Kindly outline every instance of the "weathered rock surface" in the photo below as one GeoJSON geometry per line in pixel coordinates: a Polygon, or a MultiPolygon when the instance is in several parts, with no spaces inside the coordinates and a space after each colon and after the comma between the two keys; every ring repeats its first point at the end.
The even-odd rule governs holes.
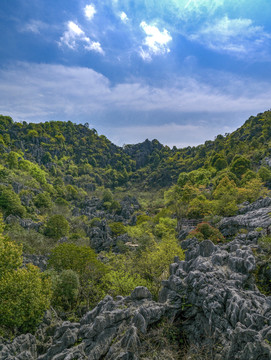
{"type": "Polygon", "coordinates": [[[163,287],[160,293],[159,302],[152,301],[150,292],[145,287],[138,287],[127,297],[118,297],[114,301],[111,296],[106,296],[93,310],[85,314],[79,323],[61,322],[53,326],[48,315],[34,336],[28,334],[14,339],[13,343],[0,345],[0,360],[63,360],[84,359],[95,360],[104,359],[108,360],[125,359],[137,360],[142,358],[147,359],[146,355],[141,353],[142,337],[148,334],[153,325],[166,318],[180,322],[180,333],[184,333],[188,342],[188,355],[198,356],[197,359],[202,359],[194,349],[204,349],[205,355],[204,359],[217,360],[271,360],[271,297],[266,297],[256,287],[253,273],[256,267],[256,261],[252,249],[258,249],[257,239],[251,232],[249,236],[243,235],[237,237],[234,241],[218,246],[207,240],[200,242],[195,239],[189,239],[182,242],[185,253],[185,261],[180,261],[176,258],[170,268],[170,278],[163,282],[163,287]]]}
{"type": "Polygon", "coordinates": [[[255,285],[252,273],[256,265],[252,250],[249,245],[242,245],[236,240],[220,247],[207,240],[200,243],[195,239],[190,239],[183,242],[182,246],[186,251],[186,260],[177,262],[171,265],[171,277],[164,283],[164,287],[160,294],[160,302],[172,302],[176,307],[176,314],[180,314],[184,320],[182,328],[187,335],[189,343],[200,348],[204,347],[210,350],[210,359],[222,360],[263,360],[271,359],[271,348],[269,344],[269,338],[271,334],[271,298],[261,294],[255,285]]]}
{"type": "Polygon", "coordinates": [[[18,216],[13,215],[9,215],[6,219],[5,222],[8,224],[18,223],[19,225],[28,230],[32,230],[39,231],[40,227],[41,227],[45,224],[42,222],[34,222],[33,220],[29,219],[22,219],[18,216]]]}
{"type": "MultiPolygon", "coordinates": [[[[145,287],[137,287],[130,296],[125,298],[118,296],[115,302],[112,297],[107,296],[91,311],[85,314],[79,323],[71,323],[67,321],[59,324],[55,329],[53,335],[48,337],[48,327],[42,324],[38,330],[35,337],[29,334],[18,337],[11,344],[3,345],[0,349],[0,360],[61,360],[84,359],[96,360],[101,359],[111,360],[120,359],[139,359],[140,346],[139,333],[146,333],[147,329],[150,325],[159,321],[168,313],[170,306],[157,303],[152,301],[150,292],[145,287]],[[41,342],[44,344],[38,347],[44,352],[38,355],[37,348],[37,344],[41,342]]],[[[45,321],[50,324],[50,319],[45,321]]]]}
{"type": "Polygon", "coordinates": [[[271,216],[269,215],[271,212],[271,198],[267,197],[255,202],[239,210],[239,215],[234,216],[225,218],[222,219],[219,224],[219,229],[224,236],[232,236],[236,234],[239,230],[244,229],[248,231],[252,231],[258,228],[262,228],[268,232],[268,228],[271,224],[271,216]]]}

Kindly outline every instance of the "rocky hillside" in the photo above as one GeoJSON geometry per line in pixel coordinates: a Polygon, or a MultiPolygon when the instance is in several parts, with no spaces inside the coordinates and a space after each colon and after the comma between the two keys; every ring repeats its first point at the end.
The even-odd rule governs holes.
{"type": "MultiPolygon", "coordinates": [[[[61,321],[53,312],[48,311],[35,334],[22,335],[9,342],[3,341],[0,347],[0,358],[4,360],[28,360],[115,359],[169,359],[260,360],[267,360],[271,358],[271,298],[259,292],[257,276],[260,258],[270,259],[269,252],[258,243],[260,235],[259,231],[251,231],[236,237],[228,243],[216,245],[209,240],[199,241],[194,238],[187,239],[180,244],[185,251],[185,260],[181,261],[177,258],[170,268],[170,277],[164,282],[158,301],[153,301],[151,293],[144,287],[138,287],[127,297],[118,296],[114,299],[107,295],[93,310],[84,314],[79,322],[61,321]]],[[[270,200],[261,200],[244,210],[251,220],[251,211],[257,218],[257,213],[268,207],[270,200]]],[[[221,223],[224,229],[231,229],[232,225],[226,218],[221,223]]],[[[264,281],[269,284],[271,278],[267,271],[264,281]]]]}

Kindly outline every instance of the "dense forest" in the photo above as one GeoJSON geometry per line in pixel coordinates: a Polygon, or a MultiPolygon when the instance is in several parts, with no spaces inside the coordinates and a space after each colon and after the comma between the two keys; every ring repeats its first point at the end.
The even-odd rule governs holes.
{"type": "Polygon", "coordinates": [[[241,127],[231,134],[219,135],[199,146],[180,149],[164,146],[156,140],[148,140],[136,145],[115,146],[107,138],[88,126],[69,122],[52,121],[43,123],[14,122],[9,116],[0,116],[0,299],[0,336],[11,337],[17,334],[35,330],[45,311],[51,307],[64,319],[76,319],[88,309],[93,308],[106,294],[127,296],[137,286],[146,286],[156,299],[161,287],[161,281],[168,278],[168,268],[174,257],[184,258],[179,236],[183,224],[190,219],[197,225],[188,236],[193,236],[201,240],[209,238],[216,244],[227,241],[216,227],[222,217],[235,215],[240,208],[270,193],[271,181],[271,110],[249,118],[241,127]],[[46,270],[41,268],[44,262],[46,270]]]}

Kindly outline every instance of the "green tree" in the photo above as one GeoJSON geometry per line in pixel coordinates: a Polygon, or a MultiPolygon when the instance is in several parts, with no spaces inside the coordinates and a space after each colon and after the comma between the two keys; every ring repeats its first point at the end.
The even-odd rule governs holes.
{"type": "Polygon", "coordinates": [[[13,151],[11,151],[8,155],[7,159],[7,163],[8,163],[10,169],[17,169],[18,167],[18,157],[21,156],[17,153],[13,151]]]}
{"type": "Polygon", "coordinates": [[[5,275],[0,278],[0,296],[1,300],[0,305],[0,324],[7,327],[8,329],[13,330],[16,328],[23,332],[32,331],[40,321],[43,315],[45,310],[49,307],[51,294],[51,287],[50,280],[40,273],[39,269],[30,263],[26,268],[22,268],[6,272],[5,275]]]}
{"type": "Polygon", "coordinates": [[[109,226],[114,236],[118,236],[123,234],[126,233],[126,227],[122,224],[124,223],[118,222],[112,222],[114,223],[110,223],[109,226]]]}
{"type": "Polygon", "coordinates": [[[235,156],[232,162],[231,167],[231,171],[238,177],[242,176],[246,171],[250,169],[251,165],[251,161],[246,158],[242,156],[238,155],[239,156],[235,156]]]}
{"type": "Polygon", "coordinates": [[[0,320],[0,324],[12,331],[18,329],[23,332],[28,331],[32,331],[41,319],[45,310],[49,307],[51,294],[51,286],[50,279],[42,274],[38,268],[31,264],[27,265],[25,268],[21,268],[22,262],[22,250],[21,246],[14,243],[5,238],[0,231],[0,320]]]}
{"type": "Polygon", "coordinates": [[[44,193],[40,193],[34,197],[34,203],[38,208],[42,208],[47,209],[52,207],[52,203],[50,195],[46,192],[44,193]]]}
{"type": "Polygon", "coordinates": [[[215,214],[223,216],[230,216],[235,214],[238,209],[237,205],[238,193],[238,189],[234,181],[229,179],[226,175],[223,179],[222,178],[213,192],[213,197],[216,201],[214,203],[214,208],[215,214]]]}
{"type": "Polygon", "coordinates": [[[57,307],[67,309],[71,309],[75,304],[77,300],[79,295],[80,287],[79,275],[74,271],[70,269],[66,270],[63,270],[60,274],[51,272],[49,271],[48,273],[52,278],[53,287],[52,304],[57,307]]]}
{"type": "Polygon", "coordinates": [[[49,267],[54,269],[58,272],[65,270],[73,270],[79,275],[80,283],[80,293],[86,302],[88,307],[101,299],[104,294],[103,290],[101,288],[101,282],[103,277],[107,271],[106,266],[98,260],[94,251],[89,246],[79,246],[72,244],[63,243],[54,248],[49,259],[49,267]]]}
{"type": "Polygon", "coordinates": [[[68,235],[69,231],[69,224],[65,217],[62,215],[53,215],[48,219],[45,230],[45,235],[56,239],[60,239],[62,237],[68,235]]]}
{"type": "Polygon", "coordinates": [[[49,261],[49,267],[53,268],[59,272],[63,270],[67,270],[70,269],[82,276],[89,266],[94,266],[92,267],[98,266],[101,264],[98,260],[94,250],[87,246],[78,246],[74,244],[64,243],[59,245],[52,250],[51,255],[49,261]]]}
{"type": "Polygon", "coordinates": [[[23,218],[26,214],[26,209],[22,206],[20,198],[12,189],[3,185],[0,185],[0,210],[1,208],[4,213],[6,217],[7,216],[11,214],[13,215],[17,215],[23,218]]]}
{"type": "Polygon", "coordinates": [[[259,168],[258,174],[259,176],[263,182],[270,182],[271,180],[271,172],[269,168],[263,166],[259,168]]]}

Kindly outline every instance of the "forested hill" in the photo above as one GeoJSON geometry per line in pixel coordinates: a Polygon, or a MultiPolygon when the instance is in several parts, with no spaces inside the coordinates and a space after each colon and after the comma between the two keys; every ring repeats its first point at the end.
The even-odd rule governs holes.
{"type": "Polygon", "coordinates": [[[99,136],[95,129],[89,129],[88,124],[78,125],[69,122],[54,121],[36,124],[19,123],[15,122],[8,116],[0,116],[0,143],[2,155],[14,152],[50,171],[50,175],[66,177],[70,175],[82,182],[87,182],[89,187],[97,185],[113,188],[117,186],[140,184],[142,188],[155,187],[167,187],[176,182],[180,172],[188,172],[196,169],[212,167],[221,170],[231,165],[236,155],[244,155],[251,163],[252,169],[257,170],[262,160],[270,155],[269,151],[271,138],[271,111],[267,111],[254,117],[250,117],[241,128],[230,134],[218,135],[214,141],[207,141],[202,145],[180,149],[164,146],[156,140],[147,140],[142,143],[134,145],[126,145],[122,148],[113,144],[103,135],[99,136]]]}

